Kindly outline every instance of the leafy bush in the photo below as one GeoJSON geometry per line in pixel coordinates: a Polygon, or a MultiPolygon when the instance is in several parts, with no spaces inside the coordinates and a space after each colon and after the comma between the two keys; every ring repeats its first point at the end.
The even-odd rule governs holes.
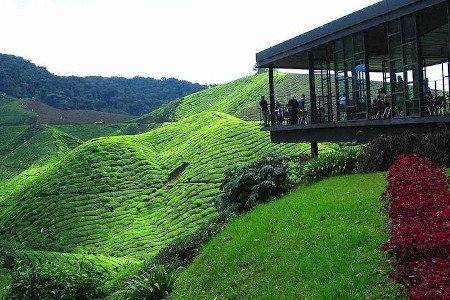
{"type": "Polygon", "coordinates": [[[11,270],[14,268],[15,262],[17,258],[16,250],[21,248],[22,247],[15,242],[13,242],[6,240],[0,240],[0,268],[5,268],[11,270]]]}
{"type": "Polygon", "coordinates": [[[157,300],[162,299],[168,296],[171,292],[175,283],[176,279],[175,273],[168,273],[163,266],[152,266],[149,270],[142,273],[133,277],[133,279],[129,282],[127,290],[125,295],[125,299],[136,299],[157,300]]]}
{"type": "Polygon", "coordinates": [[[90,265],[81,265],[79,269],[74,271],[56,262],[50,262],[39,265],[31,265],[17,262],[13,275],[12,285],[9,294],[9,299],[80,299],[95,299],[105,296],[100,287],[102,286],[103,280],[99,271],[95,270],[90,265]]]}
{"type": "Polygon", "coordinates": [[[404,154],[414,154],[420,157],[430,157],[435,165],[450,165],[450,132],[445,132],[433,135],[417,134],[411,134],[391,136],[392,135],[384,135],[372,141],[364,147],[364,151],[358,163],[358,170],[364,172],[372,172],[376,171],[387,170],[398,156],[404,154]]]}
{"type": "Polygon", "coordinates": [[[388,177],[388,186],[386,192],[382,195],[382,199],[386,200],[389,211],[391,238],[381,246],[381,251],[388,251],[398,260],[394,263],[395,271],[390,277],[409,288],[410,299],[449,299],[450,291],[450,193],[448,189],[449,180],[442,170],[434,167],[431,159],[421,158],[414,155],[399,156],[390,169],[388,177]]]}
{"type": "Polygon", "coordinates": [[[314,182],[330,176],[334,176],[342,174],[348,174],[355,171],[357,162],[362,152],[361,147],[354,146],[356,147],[350,147],[340,150],[325,154],[311,160],[300,166],[300,171],[302,181],[310,182],[314,182]]]}
{"type": "Polygon", "coordinates": [[[135,135],[140,133],[140,129],[138,125],[139,124],[133,123],[132,123],[128,125],[125,130],[126,132],[126,134],[131,135],[135,135]]]}
{"type": "Polygon", "coordinates": [[[271,154],[261,160],[251,164],[235,168],[226,172],[225,177],[222,184],[223,196],[217,199],[216,204],[219,210],[226,215],[248,211],[259,203],[267,202],[271,196],[277,196],[288,191],[292,184],[289,179],[288,170],[285,160],[286,159],[283,155],[275,154],[271,154]]]}

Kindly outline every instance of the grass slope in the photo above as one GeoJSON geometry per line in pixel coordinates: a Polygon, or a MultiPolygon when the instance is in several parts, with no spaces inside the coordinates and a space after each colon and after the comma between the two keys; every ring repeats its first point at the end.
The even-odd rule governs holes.
{"type": "Polygon", "coordinates": [[[0,125],[16,125],[33,124],[37,119],[37,115],[34,113],[25,109],[23,106],[23,101],[6,95],[0,92],[0,125]]]}
{"type": "MultiPolygon", "coordinates": [[[[68,252],[79,252],[119,257],[127,256],[137,258],[149,257],[174,240],[187,235],[216,214],[212,198],[219,193],[220,183],[226,169],[256,159],[262,155],[274,151],[293,153],[309,152],[309,145],[271,145],[267,132],[260,132],[258,124],[243,121],[222,113],[209,112],[193,116],[174,123],[169,123],[142,135],[102,138],[87,142],[68,154],[63,160],[17,195],[8,200],[11,204],[0,221],[0,237],[20,240],[35,249],[68,252]],[[169,180],[171,173],[184,163],[189,166],[174,180],[169,180]]],[[[326,151],[328,146],[323,146],[322,150],[326,151]]]]}
{"type": "Polygon", "coordinates": [[[379,247],[387,238],[386,226],[387,218],[383,211],[379,196],[386,184],[384,172],[375,174],[355,175],[331,178],[310,186],[300,188],[278,201],[260,207],[233,222],[207,245],[189,268],[183,273],[176,285],[174,294],[170,299],[398,299],[403,297],[399,289],[387,277],[390,267],[379,247]]]}

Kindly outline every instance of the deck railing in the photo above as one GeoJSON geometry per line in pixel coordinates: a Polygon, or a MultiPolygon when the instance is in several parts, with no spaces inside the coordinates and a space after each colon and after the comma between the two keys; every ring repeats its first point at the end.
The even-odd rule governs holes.
{"type": "MultiPolygon", "coordinates": [[[[431,95],[426,96],[422,101],[421,116],[405,116],[397,117],[391,104],[390,97],[388,96],[382,101],[375,99],[370,106],[369,115],[368,120],[374,120],[372,121],[394,118],[426,117],[433,116],[440,116],[450,114],[450,96],[448,92],[438,91],[434,90],[431,95]]],[[[278,104],[276,107],[274,114],[275,114],[276,126],[285,126],[304,125],[311,124],[311,111],[305,108],[291,109],[285,104],[278,104]]],[[[346,109],[337,102],[333,110],[333,120],[330,122],[344,122],[361,121],[361,119],[353,120],[347,120],[345,116],[337,120],[337,110],[346,109]]],[[[270,127],[271,113],[269,112],[267,116],[267,124],[264,124],[264,114],[260,109],[260,124],[264,127],[270,127]]],[[[320,121],[323,119],[317,117],[315,123],[331,123],[320,121]]],[[[316,109],[313,115],[318,116],[320,115],[320,109],[316,109]]]]}

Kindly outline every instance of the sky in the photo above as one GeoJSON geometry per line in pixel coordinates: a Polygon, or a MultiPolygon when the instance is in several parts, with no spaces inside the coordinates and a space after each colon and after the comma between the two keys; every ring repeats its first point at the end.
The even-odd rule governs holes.
{"type": "Polygon", "coordinates": [[[138,76],[158,78],[173,77],[203,84],[224,83],[253,73],[256,53],[269,47],[379,1],[375,0],[344,1],[328,0],[302,1],[296,0],[117,0],[0,0],[0,27],[2,31],[0,42],[0,53],[21,56],[58,75],[92,76],[90,75],[131,77],[138,76]]]}

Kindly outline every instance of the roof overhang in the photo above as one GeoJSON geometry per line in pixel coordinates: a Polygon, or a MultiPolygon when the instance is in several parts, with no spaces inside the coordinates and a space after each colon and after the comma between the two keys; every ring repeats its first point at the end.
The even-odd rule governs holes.
{"type": "MultiPolygon", "coordinates": [[[[306,56],[307,51],[314,48],[355,33],[360,32],[406,15],[408,15],[440,3],[447,2],[447,0],[384,0],[331,22],[315,29],[276,45],[260,52],[256,54],[257,67],[262,68],[296,68],[291,62],[295,60],[304,60],[306,56]]],[[[299,68],[305,68],[304,63],[299,65],[299,68]]]]}

